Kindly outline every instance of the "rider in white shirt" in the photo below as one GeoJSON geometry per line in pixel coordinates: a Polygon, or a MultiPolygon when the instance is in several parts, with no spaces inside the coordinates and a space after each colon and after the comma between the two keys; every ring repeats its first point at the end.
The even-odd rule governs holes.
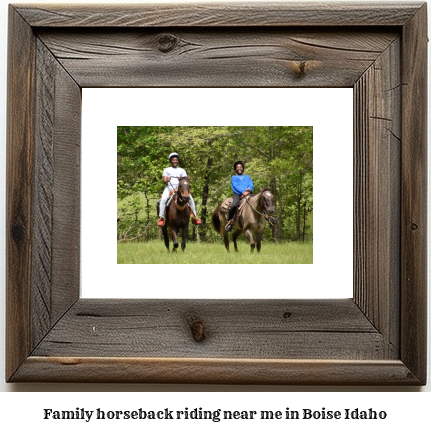
{"type": "MultiPolygon", "coordinates": [[[[171,162],[171,166],[165,169],[164,170],[162,176],[165,187],[164,191],[161,198],[160,204],[160,208],[158,226],[164,227],[165,222],[165,210],[167,202],[169,198],[170,192],[178,188],[179,182],[178,178],[183,177],[187,177],[186,171],[182,168],[178,167],[179,161],[179,155],[176,153],[171,153],[169,156],[169,161],[171,162]]],[[[198,225],[202,223],[200,219],[196,215],[195,203],[192,196],[190,195],[189,205],[192,211],[192,223],[198,225]]]]}

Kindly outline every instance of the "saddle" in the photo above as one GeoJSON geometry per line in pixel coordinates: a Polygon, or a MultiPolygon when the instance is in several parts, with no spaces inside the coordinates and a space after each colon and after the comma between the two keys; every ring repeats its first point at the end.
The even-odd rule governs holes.
{"type": "Polygon", "coordinates": [[[230,209],[232,204],[233,198],[231,197],[222,202],[220,210],[223,212],[227,213],[230,209]]]}
{"type": "Polygon", "coordinates": [[[168,210],[178,190],[179,189],[175,189],[175,190],[170,191],[169,197],[166,204],[166,210],[168,210]]]}
{"type": "MultiPolygon", "coordinates": [[[[170,194],[166,204],[165,211],[166,214],[168,214],[169,209],[174,199],[174,198],[178,191],[178,189],[177,189],[170,191],[170,194]]],[[[159,206],[160,204],[161,199],[159,199],[157,203],[159,206]]],[[[189,206],[191,212],[191,208],[189,204],[186,204],[189,206]]]]}
{"type": "MultiPolygon", "coordinates": [[[[173,191],[171,191],[165,207],[165,214],[167,214],[170,206],[172,202],[174,197],[177,190],[173,191]]],[[[159,207],[161,202],[161,197],[157,202],[157,207],[159,207]]]]}
{"type": "MultiPolygon", "coordinates": [[[[231,197],[226,199],[226,200],[222,202],[220,210],[225,213],[228,213],[232,205],[233,199],[233,197],[231,197]]],[[[241,196],[237,209],[235,216],[235,217],[240,215],[244,206],[246,202],[245,196],[241,196]]],[[[251,193],[250,196],[254,196],[251,193]]]]}

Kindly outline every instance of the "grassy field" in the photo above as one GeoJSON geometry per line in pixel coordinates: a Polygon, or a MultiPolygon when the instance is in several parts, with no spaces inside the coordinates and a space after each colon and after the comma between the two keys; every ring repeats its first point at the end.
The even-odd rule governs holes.
{"type": "Polygon", "coordinates": [[[170,247],[171,252],[168,253],[163,242],[158,240],[147,242],[125,242],[117,244],[117,263],[120,264],[313,264],[313,245],[310,243],[284,243],[276,244],[263,242],[261,251],[258,255],[257,250],[251,255],[249,244],[239,240],[238,246],[239,252],[235,253],[232,241],[230,245],[231,253],[227,252],[222,242],[217,244],[199,243],[188,242],[184,253],[180,248],[176,253],[172,253],[172,241],[170,247]]]}

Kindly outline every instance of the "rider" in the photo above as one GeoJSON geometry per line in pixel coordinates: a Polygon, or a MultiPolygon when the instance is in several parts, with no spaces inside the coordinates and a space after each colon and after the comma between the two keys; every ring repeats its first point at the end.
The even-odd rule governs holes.
{"type": "MultiPolygon", "coordinates": [[[[179,162],[179,156],[176,152],[169,154],[169,161],[171,162],[171,166],[165,169],[164,170],[162,176],[165,187],[164,191],[161,198],[160,204],[160,208],[158,226],[164,227],[165,222],[165,210],[168,198],[169,198],[170,192],[178,188],[179,182],[178,178],[183,177],[187,177],[186,171],[178,166],[179,162]]],[[[196,215],[195,203],[191,195],[190,196],[189,205],[192,211],[191,213],[192,223],[199,226],[202,222],[196,215]]]]}
{"type": "Polygon", "coordinates": [[[234,163],[233,168],[237,175],[233,176],[231,180],[231,186],[234,193],[231,208],[230,207],[228,218],[229,218],[228,222],[225,227],[225,231],[231,231],[233,227],[233,219],[240,199],[241,195],[247,196],[248,194],[252,193],[253,189],[253,183],[251,179],[248,175],[243,174],[244,169],[244,165],[242,161],[238,161],[234,163]]]}

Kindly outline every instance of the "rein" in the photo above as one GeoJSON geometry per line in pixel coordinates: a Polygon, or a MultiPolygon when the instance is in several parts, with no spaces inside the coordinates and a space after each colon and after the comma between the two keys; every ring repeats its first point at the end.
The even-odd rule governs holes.
{"type": "Polygon", "coordinates": [[[269,223],[272,227],[276,223],[277,219],[268,215],[265,209],[264,208],[263,213],[259,212],[249,201],[249,197],[247,196],[245,197],[246,201],[252,209],[254,211],[265,218],[269,223]]]}
{"type": "MultiPolygon", "coordinates": [[[[187,203],[186,201],[183,205],[183,199],[180,193],[180,184],[179,182],[178,187],[175,192],[175,189],[171,182],[169,180],[169,183],[177,196],[177,200],[176,205],[179,210],[183,210],[187,203]]],[[[176,178],[180,180],[180,177],[174,177],[176,178]]]]}
{"type": "Polygon", "coordinates": [[[260,215],[264,216],[265,218],[265,212],[263,213],[260,212],[254,207],[253,206],[249,201],[249,197],[247,196],[245,197],[246,201],[253,210],[260,215]]]}

